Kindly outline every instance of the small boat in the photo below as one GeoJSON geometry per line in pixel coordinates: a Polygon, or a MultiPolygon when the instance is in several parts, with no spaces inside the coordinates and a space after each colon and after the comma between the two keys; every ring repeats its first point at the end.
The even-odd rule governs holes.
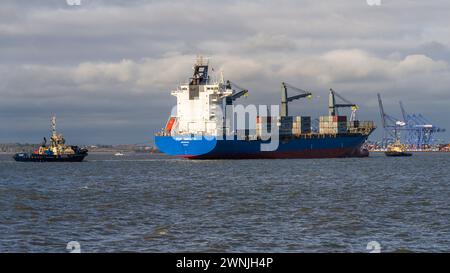
{"type": "MultiPolygon", "coordinates": [[[[48,154],[38,154],[34,152],[30,154],[28,153],[18,153],[13,156],[14,160],[20,162],[80,162],[84,160],[84,159],[87,155],[87,150],[86,152],[80,151],[76,151],[72,154],[55,155],[50,153],[48,154]]],[[[72,150],[75,148],[72,147],[78,147],[76,149],[79,147],[75,146],[71,146],[72,150]]],[[[86,149],[82,149],[80,150],[84,150],[86,149]]]]}
{"type": "Polygon", "coordinates": [[[56,118],[54,115],[52,118],[52,134],[50,138],[50,143],[47,147],[47,141],[45,137],[43,142],[38,149],[31,153],[18,153],[13,156],[14,160],[21,162],[81,162],[88,154],[88,150],[77,146],[69,146],[65,144],[65,140],[63,136],[56,132],[56,118]]]}
{"type": "Polygon", "coordinates": [[[115,156],[124,156],[124,154],[119,152],[118,152],[113,155],[115,156]]]}
{"type": "Polygon", "coordinates": [[[388,146],[386,152],[385,150],[385,154],[386,156],[395,157],[405,157],[412,156],[412,153],[408,153],[405,145],[399,142],[401,141],[398,140],[388,146]]]}

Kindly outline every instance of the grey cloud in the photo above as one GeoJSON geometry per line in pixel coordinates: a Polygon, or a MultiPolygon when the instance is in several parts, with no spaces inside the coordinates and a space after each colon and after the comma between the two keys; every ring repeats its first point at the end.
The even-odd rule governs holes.
{"type": "Polygon", "coordinates": [[[422,54],[428,56],[433,59],[438,60],[444,60],[448,62],[450,62],[450,48],[447,46],[441,43],[435,41],[431,41],[418,46],[418,47],[411,50],[406,54],[422,54]]]}
{"type": "MultiPolygon", "coordinates": [[[[151,134],[163,125],[174,102],[169,91],[190,76],[192,63],[196,54],[207,54],[216,70],[223,70],[226,77],[250,89],[250,98],[241,102],[270,103],[278,101],[279,83],[285,81],[316,92],[315,102],[294,104],[292,109],[303,113],[322,114],[326,111],[326,92],[331,86],[362,105],[361,116],[378,119],[375,92],[383,92],[387,107],[396,108],[397,101],[401,99],[414,111],[427,112],[436,120],[448,114],[450,74],[449,33],[447,11],[450,5],[446,0],[432,1],[383,0],[381,7],[369,7],[365,0],[339,1],[296,1],[292,0],[272,1],[257,0],[251,1],[130,1],[82,0],[81,7],[71,7],[65,4],[65,0],[21,1],[4,0],[0,5],[0,96],[0,132],[0,141],[30,141],[42,135],[41,127],[48,128],[47,119],[51,112],[56,112],[70,125],[65,128],[72,137],[84,142],[137,142],[151,140],[151,134]],[[86,133],[76,133],[83,129],[86,133]]],[[[450,122],[443,120],[444,125],[450,129],[450,122]]]]}

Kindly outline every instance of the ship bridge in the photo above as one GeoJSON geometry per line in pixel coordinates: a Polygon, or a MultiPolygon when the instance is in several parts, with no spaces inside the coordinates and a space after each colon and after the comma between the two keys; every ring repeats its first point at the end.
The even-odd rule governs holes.
{"type": "Polygon", "coordinates": [[[176,114],[169,119],[168,124],[170,128],[166,127],[166,133],[172,135],[185,135],[189,134],[202,135],[211,135],[215,136],[221,133],[223,121],[221,116],[216,115],[219,111],[223,111],[224,107],[224,99],[233,94],[233,90],[223,82],[223,77],[218,81],[211,80],[209,73],[209,59],[202,57],[198,57],[196,63],[193,68],[194,72],[188,83],[182,84],[175,90],[170,93],[177,98],[177,103],[176,114]]]}

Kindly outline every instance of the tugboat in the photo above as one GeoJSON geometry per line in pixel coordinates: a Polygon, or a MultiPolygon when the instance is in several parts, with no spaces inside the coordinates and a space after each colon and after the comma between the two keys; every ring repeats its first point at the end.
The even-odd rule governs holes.
{"type": "Polygon", "coordinates": [[[24,162],[81,162],[88,154],[88,150],[84,148],[80,148],[77,146],[69,146],[65,144],[65,140],[63,136],[56,132],[56,118],[57,117],[53,116],[51,122],[51,128],[52,134],[50,138],[50,143],[47,147],[47,140],[44,136],[44,141],[38,149],[31,153],[19,153],[15,154],[13,158],[17,161],[24,162]]]}
{"type": "Polygon", "coordinates": [[[388,146],[386,152],[385,151],[386,156],[397,157],[403,157],[412,156],[412,153],[408,153],[404,144],[403,144],[397,139],[394,143],[388,146]]]}

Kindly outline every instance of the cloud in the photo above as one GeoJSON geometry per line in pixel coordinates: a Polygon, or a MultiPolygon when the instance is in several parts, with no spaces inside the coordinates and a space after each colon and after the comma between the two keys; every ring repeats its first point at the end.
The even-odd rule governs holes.
{"type": "MultiPolygon", "coordinates": [[[[211,65],[216,68],[216,72],[211,74],[213,78],[218,78],[219,71],[224,72],[226,78],[241,82],[259,81],[262,89],[265,84],[277,84],[281,79],[292,80],[299,78],[304,78],[321,85],[345,84],[348,89],[352,90],[352,84],[358,85],[362,82],[368,84],[375,83],[381,80],[387,84],[400,82],[404,79],[412,80],[417,77],[427,77],[423,82],[438,82],[440,77],[450,74],[450,69],[447,62],[440,60],[434,60],[424,55],[408,55],[401,59],[394,59],[378,57],[360,49],[349,49],[347,50],[335,50],[315,55],[304,55],[296,53],[290,53],[289,58],[285,56],[276,58],[263,58],[257,59],[250,57],[222,54],[218,54],[211,58],[211,65]]],[[[165,89],[175,88],[176,84],[187,82],[195,56],[189,55],[176,54],[158,58],[147,58],[140,60],[123,59],[117,62],[83,62],[74,66],[36,65],[25,65],[17,66],[15,72],[5,81],[14,86],[8,86],[7,90],[15,90],[20,89],[20,95],[34,95],[36,90],[48,89],[49,93],[39,91],[36,95],[57,95],[50,92],[62,86],[74,88],[79,88],[80,92],[93,92],[112,95],[114,91],[123,88],[120,93],[146,93],[159,92],[165,89]],[[22,81],[25,76],[29,81],[22,81]]]]}
{"type": "Polygon", "coordinates": [[[277,52],[282,51],[294,51],[297,47],[295,41],[291,39],[287,36],[282,34],[280,35],[269,35],[265,33],[258,33],[258,34],[248,38],[242,43],[244,43],[243,47],[246,51],[250,52],[259,51],[273,51],[277,52]]]}
{"type": "MultiPolygon", "coordinates": [[[[251,101],[257,103],[269,103],[277,101],[280,81],[285,81],[314,91],[324,99],[330,86],[367,107],[360,110],[376,116],[376,91],[384,94],[387,109],[402,98],[412,111],[433,112],[431,119],[442,120],[441,115],[448,115],[450,76],[449,66],[450,58],[447,11],[450,4],[446,1],[383,1],[380,7],[369,7],[365,0],[320,2],[287,0],[275,1],[258,0],[242,1],[146,1],[142,0],[124,1],[82,0],[81,7],[69,7],[64,0],[20,1],[4,0],[0,5],[0,96],[0,131],[13,130],[24,120],[42,115],[45,123],[49,112],[58,111],[71,124],[78,128],[94,128],[88,134],[78,135],[74,131],[74,137],[83,137],[86,142],[117,129],[116,141],[131,142],[146,139],[163,124],[174,101],[169,92],[179,83],[186,81],[191,74],[192,62],[197,54],[208,55],[216,72],[223,70],[225,77],[251,90],[251,101]],[[120,128],[127,120],[130,127],[126,134],[120,128]],[[140,128],[144,123],[146,136],[140,128]]],[[[316,114],[326,108],[326,101],[319,101],[315,104],[300,104],[302,111],[316,114]]],[[[30,122],[30,138],[37,137],[32,132],[47,124],[30,122]]],[[[17,140],[11,138],[12,133],[7,137],[0,135],[0,142],[17,140]]],[[[16,133],[19,142],[23,135],[16,133]]],[[[448,121],[443,121],[446,127],[450,128],[448,121]]]]}

